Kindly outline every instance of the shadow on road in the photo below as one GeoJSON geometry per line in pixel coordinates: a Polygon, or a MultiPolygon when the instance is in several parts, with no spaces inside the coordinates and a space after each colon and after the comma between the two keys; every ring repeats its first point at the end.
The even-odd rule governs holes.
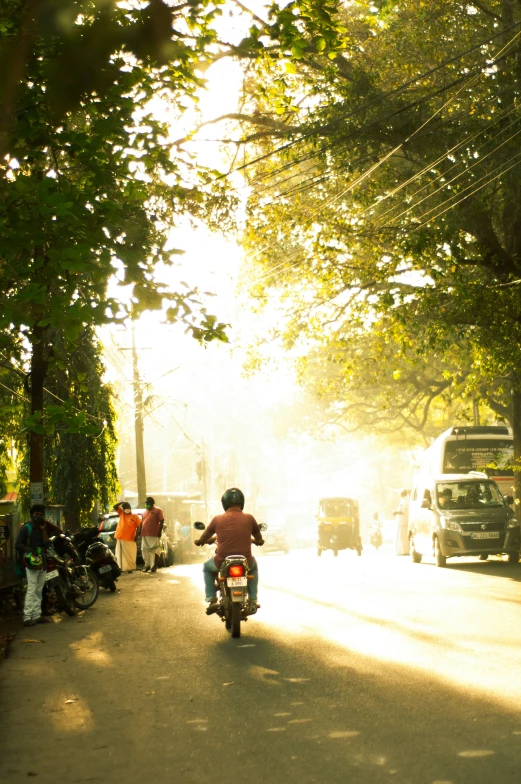
{"type": "Polygon", "coordinates": [[[517,582],[521,582],[521,564],[510,564],[506,561],[492,560],[472,562],[462,562],[450,560],[447,564],[447,568],[471,574],[482,574],[486,576],[507,579],[517,582]]]}
{"type": "MultiPolygon", "coordinates": [[[[309,634],[285,636],[283,625],[270,627],[270,617],[249,620],[240,639],[232,640],[216,617],[206,617],[201,597],[187,571],[172,569],[159,576],[136,575],[121,581],[121,594],[102,595],[92,611],[30,632],[37,642],[19,640],[2,669],[0,723],[1,747],[0,784],[20,784],[34,774],[40,784],[123,781],[127,784],[210,784],[238,781],[257,784],[518,784],[521,765],[521,711],[502,703],[496,694],[485,695],[481,683],[479,696],[413,667],[387,663],[309,634]]],[[[501,649],[496,658],[501,667],[501,649]]]]}
{"type": "Polygon", "coordinates": [[[223,694],[225,714],[240,707],[243,734],[249,737],[249,754],[254,771],[262,768],[277,781],[314,782],[353,782],[365,784],[394,781],[404,784],[465,784],[478,781],[482,784],[513,784],[518,781],[521,762],[521,712],[502,707],[443,682],[434,675],[426,676],[411,668],[380,663],[313,637],[300,638],[298,647],[258,636],[257,629],[253,636],[239,640],[224,639],[215,646],[218,652],[234,670],[234,681],[223,694]]]}

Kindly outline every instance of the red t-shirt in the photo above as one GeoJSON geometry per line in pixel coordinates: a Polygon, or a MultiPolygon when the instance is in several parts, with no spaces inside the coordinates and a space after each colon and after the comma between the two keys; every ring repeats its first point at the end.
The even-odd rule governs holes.
{"type": "Polygon", "coordinates": [[[157,537],[159,536],[160,523],[163,522],[164,518],[163,512],[161,508],[154,506],[150,510],[146,510],[142,517],[142,525],[141,534],[142,536],[157,537]]]}
{"type": "Polygon", "coordinates": [[[262,535],[258,523],[252,515],[243,512],[237,507],[231,507],[226,513],[214,517],[208,526],[205,532],[207,538],[217,535],[217,546],[215,560],[217,568],[221,565],[225,557],[232,555],[241,555],[246,556],[250,565],[253,560],[251,549],[252,536],[261,539],[262,535]]]}

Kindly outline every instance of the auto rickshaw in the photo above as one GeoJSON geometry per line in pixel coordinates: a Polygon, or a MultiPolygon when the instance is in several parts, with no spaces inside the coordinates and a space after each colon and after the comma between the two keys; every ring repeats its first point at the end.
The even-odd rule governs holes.
{"type": "Polygon", "coordinates": [[[338,551],[345,549],[354,549],[360,557],[362,553],[362,544],[360,536],[359,509],[359,504],[357,500],[345,497],[320,498],[317,518],[318,522],[318,534],[317,553],[320,557],[322,552],[329,549],[333,550],[334,557],[338,556],[338,551]]]}

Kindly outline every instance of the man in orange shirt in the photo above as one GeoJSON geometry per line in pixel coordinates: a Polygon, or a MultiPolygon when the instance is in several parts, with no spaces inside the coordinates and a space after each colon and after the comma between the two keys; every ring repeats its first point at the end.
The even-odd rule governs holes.
{"type": "Polygon", "coordinates": [[[141,518],[137,515],[132,513],[130,504],[125,502],[115,504],[114,509],[120,518],[115,532],[116,546],[116,560],[122,571],[130,573],[136,569],[137,545],[135,541],[136,531],[141,523],[141,518]]]}

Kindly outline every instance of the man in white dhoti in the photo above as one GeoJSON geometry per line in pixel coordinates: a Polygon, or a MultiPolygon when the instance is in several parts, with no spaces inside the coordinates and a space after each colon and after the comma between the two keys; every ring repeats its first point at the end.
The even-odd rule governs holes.
{"type": "Polygon", "coordinates": [[[159,555],[161,551],[160,538],[162,533],[164,522],[164,515],[162,509],[155,506],[155,500],[151,497],[147,497],[145,503],[146,511],[143,515],[141,534],[141,548],[144,564],[143,572],[148,572],[155,573],[158,567],[159,555]]]}
{"type": "Polygon", "coordinates": [[[119,519],[115,534],[116,544],[116,560],[122,571],[130,573],[136,569],[136,564],[137,546],[135,541],[136,531],[141,523],[140,515],[132,514],[131,507],[128,502],[123,502],[115,505],[114,510],[118,513],[119,519]]]}

